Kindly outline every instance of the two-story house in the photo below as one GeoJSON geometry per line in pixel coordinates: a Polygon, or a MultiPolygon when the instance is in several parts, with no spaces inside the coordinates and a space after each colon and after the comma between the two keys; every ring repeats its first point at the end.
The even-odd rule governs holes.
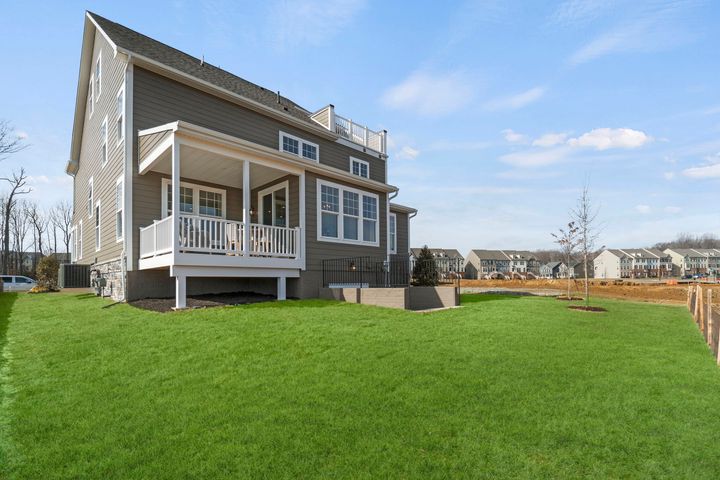
{"type": "Polygon", "coordinates": [[[252,291],[304,298],[317,296],[322,282],[321,267],[323,259],[362,256],[385,257],[409,253],[409,218],[416,210],[389,201],[399,190],[387,180],[387,132],[374,130],[336,114],[333,104],[312,112],[281,95],[88,11],[85,20],[70,158],[65,171],[74,177],[73,261],[92,265],[93,274],[105,277],[116,299],[175,296],[177,308],[184,308],[187,294],[252,291]]]}
{"type": "Polygon", "coordinates": [[[694,249],[686,248],[668,248],[663,252],[671,257],[674,274],[682,276],[700,274],[717,274],[720,270],[720,249],[704,249],[698,248],[694,249]]]}
{"type": "Polygon", "coordinates": [[[604,249],[593,261],[594,278],[618,279],[623,278],[664,278],[672,275],[672,260],[670,256],[657,249],[604,249]]]}
{"type": "Polygon", "coordinates": [[[465,278],[472,279],[519,276],[524,278],[532,276],[537,278],[540,274],[540,269],[541,263],[532,253],[527,251],[507,250],[488,250],[474,249],[469,252],[466,258],[465,265],[465,278]]]}

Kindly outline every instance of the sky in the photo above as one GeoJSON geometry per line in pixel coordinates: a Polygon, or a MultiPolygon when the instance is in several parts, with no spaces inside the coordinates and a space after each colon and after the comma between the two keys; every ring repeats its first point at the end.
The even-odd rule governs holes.
{"type": "Polygon", "coordinates": [[[4,63],[0,79],[0,119],[9,120],[29,147],[0,163],[0,177],[24,165],[31,176],[32,196],[47,208],[60,199],[71,199],[72,179],[63,172],[69,153],[85,9],[93,11],[286,96],[313,112],[332,102],[339,114],[371,128],[389,130],[389,182],[401,189],[396,201],[420,210],[411,223],[411,244],[467,250],[474,248],[534,249],[553,248],[551,232],[569,222],[569,213],[586,183],[599,214],[600,244],[619,248],[643,247],[674,238],[679,232],[719,234],[720,135],[720,1],[618,1],[614,0],[417,2],[408,3],[371,0],[168,1],[125,1],[5,2],[0,20],[0,56],[4,63]]]}

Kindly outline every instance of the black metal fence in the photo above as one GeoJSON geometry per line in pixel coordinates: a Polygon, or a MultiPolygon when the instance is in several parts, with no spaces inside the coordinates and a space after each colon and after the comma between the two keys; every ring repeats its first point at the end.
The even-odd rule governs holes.
{"type": "Polygon", "coordinates": [[[392,255],[389,259],[378,257],[352,257],[322,260],[323,287],[348,287],[367,288],[390,287],[406,287],[418,283],[419,278],[414,278],[419,275],[433,278],[436,284],[451,284],[458,286],[463,273],[450,271],[438,264],[433,260],[425,261],[421,263],[417,260],[411,260],[409,256],[401,255],[392,255]]]}

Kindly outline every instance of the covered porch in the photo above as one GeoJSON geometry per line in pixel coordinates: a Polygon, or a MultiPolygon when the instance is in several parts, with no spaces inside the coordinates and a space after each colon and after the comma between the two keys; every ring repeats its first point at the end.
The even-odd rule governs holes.
{"type": "Polygon", "coordinates": [[[304,169],[259,151],[232,137],[180,121],[138,132],[138,173],[152,186],[150,190],[160,189],[160,203],[145,209],[135,209],[136,224],[139,228],[138,270],[167,269],[176,282],[176,308],[185,308],[186,277],[224,277],[277,278],[277,294],[279,299],[285,299],[286,279],[298,276],[305,263],[303,234],[305,219],[304,169]]]}

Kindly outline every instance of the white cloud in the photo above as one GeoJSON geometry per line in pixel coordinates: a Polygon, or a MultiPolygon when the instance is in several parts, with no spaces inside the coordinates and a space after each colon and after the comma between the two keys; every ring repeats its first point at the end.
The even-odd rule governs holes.
{"type": "Polygon", "coordinates": [[[597,18],[613,7],[615,2],[612,0],[567,0],[561,3],[550,18],[551,23],[567,26],[574,26],[583,25],[597,18]]]}
{"type": "Polygon", "coordinates": [[[17,131],[16,134],[17,139],[20,140],[27,140],[29,136],[27,132],[23,131],[17,131]]]}
{"type": "Polygon", "coordinates": [[[641,204],[635,206],[635,209],[638,213],[643,214],[647,214],[651,213],[651,207],[647,205],[641,204]]]}
{"type": "Polygon", "coordinates": [[[506,129],[501,132],[505,140],[510,143],[527,143],[528,139],[526,135],[516,132],[511,129],[506,129]]]}
{"type": "Polygon", "coordinates": [[[445,115],[458,110],[467,105],[474,97],[473,80],[462,72],[436,73],[421,71],[416,71],[399,84],[388,89],[383,95],[381,101],[387,106],[394,109],[410,110],[427,116],[445,115]]]}
{"type": "Polygon", "coordinates": [[[682,174],[688,177],[697,179],[710,178],[720,178],[720,163],[715,163],[715,164],[693,167],[683,170],[682,174]]]}
{"type": "Polygon", "coordinates": [[[669,171],[668,172],[664,172],[663,175],[666,180],[672,180],[674,179],[676,175],[675,172],[669,171]]]}
{"type": "Polygon", "coordinates": [[[593,148],[597,150],[605,150],[613,148],[637,148],[647,144],[653,138],[641,131],[625,128],[619,128],[615,129],[609,128],[598,128],[584,134],[577,138],[572,138],[568,140],[567,144],[576,147],[586,147],[593,148]]]}
{"type": "Polygon", "coordinates": [[[549,147],[565,143],[567,137],[567,133],[547,133],[536,139],[532,142],[532,146],[549,147]]]}
{"type": "Polygon", "coordinates": [[[679,207],[675,206],[668,206],[664,208],[664,211],[667,213],[676,214],[674,213],[679,213],[683,210],[679,207]]]}
{"type": "Polygon", "coordinates": [[[534,150],[512,153],[501,156],[500,160],[505,163],[518,167],[534,167],[545,166],[562,162],[566,159],[571,152],[569,147],[564,146],[558,148],[538,150],[534,150]]]}
{"type": "Polygon", "coordinates": [[[270,8],[269,20],[270,28],[274,33],[274,39],[277,47],[283,49],[304,44],[315,46],[321,45],[344,30],[365,6],[366,0],[282,0],[274,3],[270,8]]]}
{"type": "Polygon", "coordinates": [[[485,104],[485,108],[492,111],[501,110],[516,110],[532,103],[540,99],[545,93],[547,89],[538,86],[517,94],[506,97],[498,98],[490,101],[485,104]]]}
{"type": "Polygon", "coordinates": [[[420,151],[405,144],[395,156],[395,158],[399,159],[410,160],[414,160],[420,153],[420,151]]]}

